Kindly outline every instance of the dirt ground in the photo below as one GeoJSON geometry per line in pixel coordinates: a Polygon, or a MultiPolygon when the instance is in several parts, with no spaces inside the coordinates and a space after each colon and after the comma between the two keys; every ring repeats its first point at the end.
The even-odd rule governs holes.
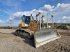
{"type": "Polygon", "coordinates": [[[70,52],[70,31],[68,30],[58,30],[59,34],[60,32],[61,38],[54,41],[50,42],[49,43],[42,46],[38,48],[34,48],[32,42],[31,44],[32,40],[29,41],[28,38],[26,41],[25,39],[18,36],[13,35],[11,32],[14,32],[14,30],[9,29],[11,30],[7,29],[6,30],[4,29],[0,29],[0,52],[70,52]]]}

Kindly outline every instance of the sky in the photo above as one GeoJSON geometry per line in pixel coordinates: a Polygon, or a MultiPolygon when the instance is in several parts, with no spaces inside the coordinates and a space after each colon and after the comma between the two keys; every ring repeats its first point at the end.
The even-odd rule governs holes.
{"type": "Polygon", "coordinates": [[[27,15],[31,13],[32,13],[32,14],[35,19],[36,14],[39,12],[43,13],[41,14],[44,15],[44,22],[46,22],[45,18],[46,19],[47,16],[49,20],[50,23],[51,21],[51,15],[54,15],[54,22],[61,23],[70,23],[70,0],[0,0],[0,26],[9,26],[7,25],[17,26],[21,21],[21,19],[19,18],[21,18],[23,14],[27,15]]]}

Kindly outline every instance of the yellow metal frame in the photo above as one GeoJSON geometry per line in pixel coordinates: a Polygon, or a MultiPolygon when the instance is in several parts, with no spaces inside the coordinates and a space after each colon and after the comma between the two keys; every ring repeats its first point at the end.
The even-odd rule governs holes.
{"type": "Polygon", "coordinates": [[[47,12],[46,23],[47,29],[48,27],[48,14],[47,12]]]}
{"type": "Polygon", "coordinates": [[[40,30],[41,28],[42,20],[41,22],[42,18],[41,20],[42,15],[41,13],[39,18],[40,22],[40,30]]]}

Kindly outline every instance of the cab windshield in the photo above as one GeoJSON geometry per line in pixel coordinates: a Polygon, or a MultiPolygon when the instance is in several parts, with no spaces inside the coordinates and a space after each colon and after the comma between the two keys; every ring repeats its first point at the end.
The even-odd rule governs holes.
{"type": "Polygon", "coordinates": [[[31,23],[30,22],[30,16],[23,16],[22,18],[22,22],[26,23],[27,24],[31,23]]]}

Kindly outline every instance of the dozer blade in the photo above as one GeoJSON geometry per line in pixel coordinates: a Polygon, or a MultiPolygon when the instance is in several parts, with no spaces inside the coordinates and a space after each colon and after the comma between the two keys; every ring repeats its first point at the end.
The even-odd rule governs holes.
{"type": "Polygon", "coordinates": [[[56,32],[51,29],[42,29],[42,30],[35,32],[34,36],[35,46],[36,48],[45,44],[51,41],[53,41],[61,37],[60,36],[57,32],[56,32]]]}

